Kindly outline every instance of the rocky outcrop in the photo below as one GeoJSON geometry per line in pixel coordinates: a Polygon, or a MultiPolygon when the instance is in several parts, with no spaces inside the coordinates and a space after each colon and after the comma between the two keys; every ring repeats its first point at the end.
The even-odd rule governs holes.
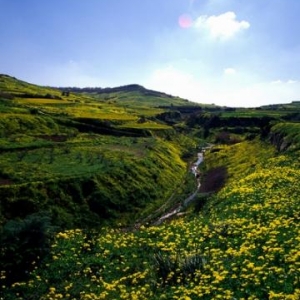
{"type": "Polygon", "coordinates": [[[288,141],[283,133],[277,132],[271,132],[270,135],[270,141],[276,148],[279,152],[281,152],[285,151],[291,146],[291,142],[288,141]]]}

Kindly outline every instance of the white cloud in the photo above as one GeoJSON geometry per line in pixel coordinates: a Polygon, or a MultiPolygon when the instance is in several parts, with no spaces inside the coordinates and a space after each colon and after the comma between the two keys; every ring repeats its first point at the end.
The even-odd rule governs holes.
{"type": "Polygon", "coordinates": [[[194,23],[194,27],[198,29],[204,29],[208,31],[212,37],[217,38],[224,39],[228,39],[232,37],[242,30],[248,29],[250,27],[250,23],[246,21],[238,21],[234,12],[230,11],[223,14],[217,16],[213,15],[211,16],[203,15],[197,18],[194,23]]]}
{"type": "Polygon", "coordinates": [[[170,66],[163,67],[159,69],[154,70],[150,77],[142,84],[147,88],[168,93],[172,95],[177,96],[193,101],[200,102],[205,103],[204,96],[207,92],[205,87],[206,85],[202,83],[189,73],[180,70],[174,67],[169,65],[170,66]]]}
{"type": "Polygon", "coordinates": [[[299,98],[300,92],[300,85],[292,84],[288,84],[288,81],[284,82],[273,83],[249,76],[245,75],[235,76],[229,81],[224,77],[199,78],[187,72],[178,69],[172,66],[168,66],[154,71],[148,80],[142,83],[147,88],[160,91],[184,98],[194,102],[211,104],[212,103],[223,106],[240,107],[256,107],[269,104],[283,103],[287,103],[299,98]]]}
{"type": "Polygon", "coordinates": [[[271,80],[271,84],[274,85],[278,85],[283,84],[281,85],[286,84],[294,84],[298,82],[295,80],[289,79],[291,80],[284,81],[280,79],[272,81],[271,80]]]}
{"type": "Polygon", "coordinates": [[[273,85],[279,85],[283,83],[280,79],[276,80],[275,80],[270,83],[273,85]]]}
{"type": "Polygon", "coordinates": [[[228,68],[224,69],[223,73],[226,75],[233,75],[237,73],[237,71],[233,68],[228,68]]]}

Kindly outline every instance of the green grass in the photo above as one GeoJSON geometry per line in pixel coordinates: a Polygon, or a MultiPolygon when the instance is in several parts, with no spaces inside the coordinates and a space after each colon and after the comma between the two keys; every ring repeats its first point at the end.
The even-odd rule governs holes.
{"type": "MultiPolygon", "coordinates": [[[[252,136],[250,141],[243,136],[233,145],[217,145],[205,154],[205,163],[201,168],[202,176],[219,167],[228,173],[227,183],[218,193],[199,195],[194,206],[189,207],[181,217],[157,227],[137,224],[137,220],[144,220],[168,201],[179,200],[195,186],[188,176],[188,162],[198,150],[205,123],[218,121],[213,114],[205,113],[189,120],[191,128],[181,118],[175,127],[155,121],[155,114],[165,111],[154,106],[187,103],[183,100],[138,92],[116,92],[100,96],[74,93],[67,97],[58,90],[31,85],[6,76],[0,76],[0,193],[1,197],[0,216],[1,231],[0,272],[1,299],[216,299],[298,299],[300,295],[299,284],[299,182],[300,178],[299,149],[299,123],[282,121],[282,116],[295,111],[299,104],[263,108],[263,110],[237,110],[233,112],[220,111],[221,118],[275,117],[269,134],[264,141],[252,136]],[[57,231],[52,240],[45,240],[53,230],[54,224],[57,231]],[[30,238],[37,235],[41,238],[34,241],[30,238]],[[61,98],[46,98],[47,94],[61,98]]],[[[210,140],[222,127],[222,123],[210,132],[210,140]]]]}
{"type": "MultiPolygon", "coordinates": [[[[64,231],[57,234],[49,256],[42,266],[35,269],[27,281],[16,282],[11,286],[5,286],[4,292],[7,299],[17,299],[35,295],[33,299],[49,299],[64,298],[87,299],[153,299],[249,299],[297,299],[299,295],[299,219],[299,162],[294,160],[287,154],[276,154],[271,146],[256,141],[246,142],[223,148],[218,152],[206,153],[207,166],[213,166],[216,161],[228,168],[231,179],[225,187],[207,203],[200,215],[190,215],[162,225],[158,227],[141,227],[139,231],[129,232],[107,227],[100,232],[86,232],[80,229],[64,231]],[[243,165],[236,168],[236,164],[243,165]]],[[[2,271],[3,282],[6,274],[2,271]]]]}
{"type": "MultiPolygon", "coordinates": [[[[144,106],[140,108],[122,106],[84,94],[70,93],[68,97],[56,89],[38,86],[21,81],[9,76],[0,75],[0,188],[1,196],[0,223],[3,224],[11,218],[20,217],[43,210],[50,211],[51,216],[58,207],[61,213],[56,219],[65,226],[72,226],[62,214],[71,214],[82,209],[93,219],[108,218],[116,216],[121,213],[134,215],[150,207],[157,208],[174,189],[174,185],[180,182],[186,169],[181,156],[188,150],[164,141],[161,137],[168,135],[170,141],[175,133],[171,127],[160,121],[144,119],[165,110],[144,106]],[[14,208],[19,205],[24,207],[23,211],[14,208]],[[74,202],[70,210],[68,202],[74,202]],[[141,117],[146,121],[140,122],[141,117]]],[[[82,218],[74,216],[75,223],[84,222],[82,218]]]]}
{"type": "Polygon", "coordinates": [[[137,123],[127,123],[123,125],[119,126],[119,128],[137,128],[144,129],[155,130],[159,129],[164,130],[172,129],[172,127],[165,124],[161,124],[154,122],[147,121],[149,122],[137,123]]]}
{"type": "Polygon", "coordinates": [[[45,144],[29,141],[26,148],[15,147],[5,151],[1,154],[0,167],[0,192],[2,196],[2,209],[0,215],[0,221],[3,225],[11,216],[20,217],[31,213],[36,213],[42,210],[51,211],[55,205],[63,210],[65,214],[71,214],[73,210],[77,211],[84,207],[85,215],[74,217],[69,225],[63,215],[61,222],[67,227],[77,223],[87,226],[86,217],[92,214],[91,219],[95,224],[100,221],[122,219],[124,223],[130,223],[145,211],[149,211],[150,207],[154,210],[163,203],[180,183],[186,171],[186,165],[181,158],[183,152],[172,143],[151,137],[147,138],[111,137],[92,135],[79,135],[64,142],[43,141],[45,144]],[[20,200],[26,208],[21,211],[15,210],[15,206],[20,200]],[[66,201],[73,204],[72,209],[65,205],[66,201]]]}
{"type": "Polygon", "coordinates": [[[115,92],[107,94],[98,94],[93,96],[98,99],[103,100],[123,106],[128,107],[144,107],[148,109],[151,107],[166,106],[171,104],[175,106],[182,105],[196,105],[178,97],[169,97],[161,95],[159,96],[154,96],[146,93],[142,91],[129,91],[127,92],[115,92]]]}
{"type": "Polygon", "coordinates": [[[275,135],[279,135],[282,137],[283,141],[284,142],[290,145],[290,150],[300,150],[300,123],[284,122],[286,123],[279,123],[272,127],[272,134],[275,135]]]}
{"type": "Polygon", "coordinates": [[[228,112],[222,112],[222,117],[225,118],[234,117],[245,118],[254,117],[258,117],[258,118],[266,116],[266,115],[271,117],[278,118],[285,114],[283,111],[262,110],[261,110],[249,109],[237,109],[236,111],[228,112]]]}

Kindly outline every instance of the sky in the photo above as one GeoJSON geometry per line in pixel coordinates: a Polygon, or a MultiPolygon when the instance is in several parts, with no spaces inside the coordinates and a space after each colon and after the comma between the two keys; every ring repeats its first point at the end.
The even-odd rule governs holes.
{"type": "Polygon", "coordinates": [[[52,0],[0,0],[0,72],[31,83],[48,86],[97,87],[113,87],[131,84],[140,84],[147,88],[163,92],[195,102],[237,107],[254,107],[268,104],[285,103],[300,99],[300,8],[300,0],[52,0]]]}

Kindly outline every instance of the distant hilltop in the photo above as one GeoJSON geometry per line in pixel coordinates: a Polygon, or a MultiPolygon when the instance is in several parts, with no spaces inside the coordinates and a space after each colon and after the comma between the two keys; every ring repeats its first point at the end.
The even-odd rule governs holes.
{"type": "Polygon", "coordinates": [[[74,92],[85,93],[94,93],[99,94],[123,92],[133,92],[137,91],[145,95],[152,96],[160,97],[177,98],[173,96],[165,93],[152,90],[146,88],[138,84],[131,84],[127,85],[111,88],[107,87],[106,88],[96,87],[87,87],[83,88],[73,87],[58,87],[57,89],[64,91],[74,92]]]}
{"type": "MultiPolygon", "coordinates": [[[[172,98],[179,98],[163,92],[148,89],[138,84],[128,84],[130,85],[126,85],[112,88],[108,87],[103,88],[99,87],[86,87],[82,88],[76,87],[59,87],[47,86],[47,88],[52,88],[64,92],[68,91],[69,92],[86,93],[103,94],[107,93],[128,92],[139,92],[144,95],[148,96],[172,98]]],[[[15,77],[5,74],[0,74],[0,78],[9,78],[18,81],[23,81],[15,77]]],[[[186,100],[181,98],[181,100],[186,101],[188,102],[187,98],[186,100]]]]}

